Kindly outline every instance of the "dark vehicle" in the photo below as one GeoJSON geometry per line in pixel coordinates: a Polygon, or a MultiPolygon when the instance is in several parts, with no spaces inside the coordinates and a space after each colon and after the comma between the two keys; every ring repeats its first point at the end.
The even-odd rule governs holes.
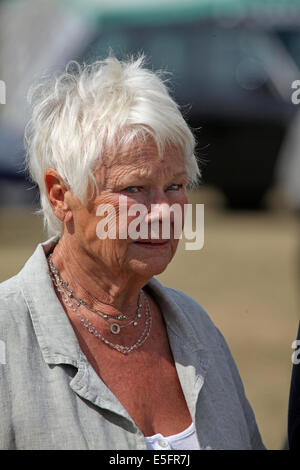
{"type": "Polygon", "coordinates": [[[144,52],[154,69],[161,69],[171,72],[175,98],[182,106],[183,114],[196,133],[199,144],[198,152],[204,182],[216,186],[224,193],[228,205],[232,208],[261,208],[266,193],[273,183],[278,154],[289,122],[296,108],[291,102],[292,82],[299,78],[297,62],[300,58],[300,34],[295,30],[266,29],[227,22],[201,22],[167,25],[141,25],[109,27],[104,26],[98,36],[85,52],[83,59],[88,62],[105,57],[110,49],[119,57],[144,52]]]}

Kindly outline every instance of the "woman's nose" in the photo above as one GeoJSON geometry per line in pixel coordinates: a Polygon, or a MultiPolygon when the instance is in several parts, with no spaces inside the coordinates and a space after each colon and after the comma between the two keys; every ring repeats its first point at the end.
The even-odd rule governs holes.
{"type": "Polygon", "coordinates": [[[163,217],[168,216],[169,210],[169,205],[167,197],[164,191],[157,188],[149,192],[147,204],[148,208],[147,220],[149,224],[150,223],[156,221],[162,221],[163,217]]]}
{"type": "Polygon", "coordinates": [[[155,198],[151,198],[151,201],[147,200],[147,213],[143,223],[147,226],[148,236],[153,239],[157,238],[168,239],[176,233],[176,237],[179,238],[182,230],[183,217],[182,206],[177,203],[172,204],[172,201],[169,201],[168,196],[164,191],[163,194],[156,192],[155,198]]]}
{"type": "Polygon", "coordinates": [[[148,223],[152,223],[156,221],[163,222],[164,219],[168,219],[170,215],[170,207],[168,203],[166,202],[156,202],[152,203],[151,203],[147,213],[146,220],[148,223]]]}

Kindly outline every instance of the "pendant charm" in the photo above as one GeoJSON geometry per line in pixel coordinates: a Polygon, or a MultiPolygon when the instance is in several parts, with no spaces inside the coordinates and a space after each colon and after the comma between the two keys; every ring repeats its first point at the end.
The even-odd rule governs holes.
{"type": "Polygon", "coordinates": [[[116,323],[112,323],[110,326],[110,329],[111,333],[115,334],[119,334],[120,330],[120,326],[116,323]]]}

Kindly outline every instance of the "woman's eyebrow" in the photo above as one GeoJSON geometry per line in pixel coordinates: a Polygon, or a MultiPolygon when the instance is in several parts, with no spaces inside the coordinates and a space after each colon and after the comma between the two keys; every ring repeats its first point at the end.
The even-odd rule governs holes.
{"type": "Polygon", "coordinates": [[[187,177],[187,173],[184,171],[180,172],[179,172],[173,175],[173,177],[180,177],[182,176],[187,177]]]}
{"type": "Polygon", "coordinates": [[[136,169],[135,171],[129,170],[131,171],[126,171],[125,168],[123,172],[122,170],[116,177],[116,181],[117,183],[132,179],[136,178],[147,177],[149,176],[148,172],[144,169],[136,169]]]}
{"type": "MultiPolygon", "coordinates": [[[[123,171],[118,174],[115,179],[115,184],[120,185],[126,184],[128,183],[129,184],[134,181],[136,184],[141,179],[149,180],[149,181],[154,179],[156,180],[155,176],[148,173],[148,172],[145,168],[141,168],[134,171],[127,172],[126,170],[123,171]]],[[[171,174],[168,180],[174,180],[174,178],[183,178],[187,179],[187,174],[185,171],[181,171],[174,174],[171,174]]]]}
{"type": "Polygon", "coordinates": [[[175,174],[173,174],[170,178],[170,180],[174,179],[181,178],[187,179],[188,177],[187,173],[185,172],[179,172],[175,174]]]}

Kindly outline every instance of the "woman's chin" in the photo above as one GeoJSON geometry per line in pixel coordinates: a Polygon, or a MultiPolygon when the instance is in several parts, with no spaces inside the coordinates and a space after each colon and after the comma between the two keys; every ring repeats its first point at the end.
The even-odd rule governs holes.
{"type": "Polygon", "coordinates": [[[158,275],[165,271],[171,259],[166,260],[160,259],[144,260],[136,259],[132,259],[129,264],[130,272],[133,272],[140,276],[144,278],[150,278],[156,275],[158,275]]]}
{"type": "Polygon", "coordinates": [[[151,277],[160,274],[165,270],[172,259],[174,255],[175,249],[173,251],[170,242],[169,242],[164,246],[150,246],[139,244],[132,244],[131,247],[133,249],[128,251],[128,255],[130,255],[130,260],[129,262],[130,270],[140,274],[144,276],[151,277]]]}

